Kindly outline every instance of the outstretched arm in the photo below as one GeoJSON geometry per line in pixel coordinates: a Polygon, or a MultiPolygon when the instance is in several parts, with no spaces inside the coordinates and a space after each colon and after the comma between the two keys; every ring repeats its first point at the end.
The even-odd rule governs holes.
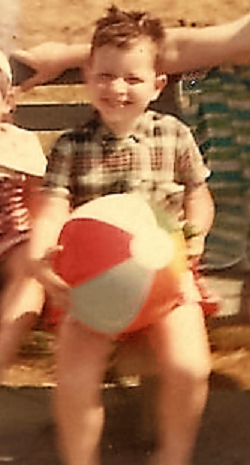
{"type": "Polygon", "coordinates": [[[167,29],[167,38],[166,71],[170,74],[211,67],[216,66],[224,62],[230,62],[236,64],[243,64],[250,63],[250,13],[233,22],[215,26],[211,26],[200,28],[187,28],[189,27],[167,29]]]}
{"type": "Polygon", "coordinates": [[[21,85],[21,90],[26,91],[38,85],[41,85],[56,78],[67,69],[76,68],[82,69],[82,78],[84,81],[84,71],[89,54],[89,50],[90,46],[87,44],[76,44],[70,45],[58,42],[46,42],[26,50],[17,50],[12,53],[12,57],[35,71],[32,77],[24,81],[21,85]]]}
{"type": "MultiPolygon", "coordinates": [[[[241,64],[250,63],[250,13],[235,21],[220,25],[198,28],[186,27],[170,28],[166,29],[166,73],[171,74],[211,67],[216,66],[224,62],[229,62],[237,64],[241,64]]],[[[89,53],[89,44],[76,44],[70,45],[54,42],[46,42],[26,51],[22,50],[18,50],[12,54],[18,60],[30,67],[34,69],[35,73],[33,77],[29,79],[22,84],[22,90],[27,90],[32,87],[54,79],[68,68],[80,67],[84,78],[84,68],[88,59],[89,53]]]]}

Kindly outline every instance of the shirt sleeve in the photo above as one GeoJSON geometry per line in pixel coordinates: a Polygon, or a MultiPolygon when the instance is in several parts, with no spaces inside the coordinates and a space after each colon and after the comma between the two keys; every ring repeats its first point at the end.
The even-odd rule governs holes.
{"type": "Polygon", "coordinates": [[[210,171],[205,164],[202,156],[192,134],[188,127],[181,122],[178,128],[176,149],[175,168],[175,176],[177,182],[185,185],[189,189],[199,185],[205,182],[210,175],[210,171]]]}
{"type": "Polygon", "coordinates": [[[48,157],[48,161],[47,168],[44,178],[44,188],[49,191],[59,195],[66,196],[70,194],[71,188],[71,175],[72,167],[73,145],[70,135],[67,133],[61,136],[56,142],[52,148],[48,157]]]}

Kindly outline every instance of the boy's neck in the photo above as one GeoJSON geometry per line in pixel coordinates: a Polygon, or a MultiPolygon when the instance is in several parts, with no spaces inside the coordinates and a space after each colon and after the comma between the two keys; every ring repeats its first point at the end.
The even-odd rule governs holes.
{"type": "Polygon", "coordinates": [[[135,125],[129,125],[125,127],[120,128],[118,125],[111,124],[105,123],[108,127],[114,134],[117,138],[121,139],[125,138],[130,135],[134,126],[135,125]]]}
{"type": "Polygon", "coordinates": [[[126,123],[123,120],[122,124],[109,122],[104,119],[101,116],[103,123],[107,126],[108,130],[109,128],[115,136],[120,139],[123,139],[133,134],[136,124],[136,123],[140,117],[139,115],[137,118],[133,120],[126,123]]]}

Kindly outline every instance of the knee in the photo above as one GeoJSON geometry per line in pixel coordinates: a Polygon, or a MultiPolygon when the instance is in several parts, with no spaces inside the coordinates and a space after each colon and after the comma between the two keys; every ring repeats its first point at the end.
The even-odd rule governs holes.
{"type": "Polygon", "coordinates": [[[93,403],[93,399],[97,397],[101,387],[101,373],[98,371],[96,366],[91,369],[88,365],[88,363],[82,363],[84,364],[76,363],[72,366],[66,365],[59,367],[57,374],[57,384],[56,395],[57,399],[63,403],[67,402],[68,406],[75,407],[80,409],[93,403]]]}
{"type": "Polygon", "coordinates": [[[191,351],[187,350],[185,351],[172,353],[170,357],[165,362],[161,364],[160,369],[160,375],[163,381],[165,380],[168,385],[169,380],[173,380],[173,383],[180,383],[183,385],[193,385],[206,384],[210,375],[211,371],[211,358],[209,350],[204,347],[203,346],[203,350],[195,351],[191,351]]]}
{"type": "Polygon", "coordinates": [[[189,367],[188,368],[186,372],[188,377],[191,381],[192,382],[196,384],[202,384],[207,383],[211,372],[211,362],[210,357],[204,357],[189,367]]]}
{"type": "Polygon", "coordinates": [[[63,322],[63,327],[59,337],[57,357],[57,366],[59,387],[66,392],[74,392],[81,391],[86,396],[88,392],[92,392],[93,387],[99,387],[105,372],[107,360],[110,348],[110,343],[103,338],[97,336],[80,324],[70,321],[63,322]]]}
{"type": "Polygon", "coordinates": [[[204,355],[197,356],[190,359],[185,358],[181,363],[177,363],[173,368],[173,370],[177,379],[179,378],[182,382],[191,386],[194,385],[203,385],[207,384],[211,371],[211,362],[209,354],[202,354],[204,355]]]}

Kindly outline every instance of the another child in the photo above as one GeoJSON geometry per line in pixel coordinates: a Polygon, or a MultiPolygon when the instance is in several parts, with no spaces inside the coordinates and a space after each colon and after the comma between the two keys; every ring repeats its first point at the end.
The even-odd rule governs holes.
{"type": "MultiPolygon", "coordinates": [[[[60,230],[71,210],[98,196],[110,193],[119,193],[139,190],[167,204],[169,185],[184,186],[184,196],[180,206],[187,222],[199,232],[193,245],[189,240],[189,251],[195,251],[195,260],[202,253],[205,239],[213,219],[213,204],[206,184],[207,170],[188,128],[176,118],[147,110],[149,103],[158,97],[168,80],[164,72],[165,34],[160,21],[143,12],[125,12],[113,7],[98,21],[92,41],[87,77],[87,81],[93,105],[93,113],[86,124],[79,128],[65,133],[57,141],[50,155],[44,184],[46,193],[43,209],[36,222],[33,235],[31,268],[35,277],[41,282],[52,297],[55,305],[65,308],[66,314],[60,327],[58,356],[58,385],[54,397],[54,409],[59,435],[59,441],[65,462],[69,465],[97,465],[99,461],[99,444],[103,426],[104,416],[100,386],[105,372],[107,359],[114,345],[108,336],[94,332],[68,314],[69,302],[69,288],[52,270],[46,257],[46,250],[56,244],[60,230]]],[[[194,280],[190,271],[186,273],[183,288],[184,303],[161,316],[155,324],[147,328],[147,333],[158,359],[160,376],[159,388],[156,404],[158,432],[157,447],[154,460],[156,465],[190,465],[195,442],[207,396],[210,356],[202,310],[194,297],[194,280]]]]}
{"type": "Polygon", "coordinates": [[[13,125],[9,121],[14,102],[14,93],[11,82],[11,70],[7,59],[4,54],[0,51],[0,281],[1,285],[0,304],[0,378],[3,369],[7,367],[13,358],[26,328],[32,324],[34,318],[42,309],[44,298],[42,287],[34,278],[28,276],[27,264],[29,239],[33,220],[39,210],[39,189],[46,164],[46,159],[36,135],[13,125]]]}

